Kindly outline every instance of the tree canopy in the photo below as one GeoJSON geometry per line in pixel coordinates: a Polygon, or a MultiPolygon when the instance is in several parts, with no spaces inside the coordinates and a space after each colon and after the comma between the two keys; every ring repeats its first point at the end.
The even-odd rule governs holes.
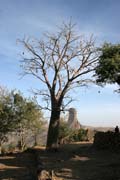
{"type": "Polygon", "coordinates": [[[8,91],[9,90],[3,89],[5,88],[0,87],[0,144],[6,140],[6,134],[14,129],[16,124],[14,116],[15,115],[13,111],[12,100],[10,95],[8,91]]]}
{"type": "Polygon", "coordinates": [[[101,84],[112,83],[118,83],[116,84],[120,85],[120,44],[115,44],[115,45],[107,43],[106,43],[102,46],[103,47],[99,49],[101,52],[101,54],[99,58],[98,65],[96,69],[97,81],[97,83],[101,84]]]}
{"type": "Polygon", "coordinates": [[[19,133],[19,134],[22,139],[23,142],[25,139],[24,135],[27,134],[28,131],[30,131],[34,134],[41,130],[45,124],[46,123],[43,117],[43,114],[40,109],[36,101],[32,99],[28,98],[26,98],[18,91],[9,91],[4,88],[0,88],[0,144],[5,141],[8,133],[11,132],[15,132],[19,133]]]}

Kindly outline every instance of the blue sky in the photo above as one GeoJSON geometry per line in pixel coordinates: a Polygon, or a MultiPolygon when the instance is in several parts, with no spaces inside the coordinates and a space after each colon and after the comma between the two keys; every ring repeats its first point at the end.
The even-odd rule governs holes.
{"type": "MultiPolygon", "coordinates": [[[[31,77],[26,77],[21,80],[19,75],[21,71],[19,62],[20,58],[19,54],[23,51],[19,43],[17,43],[17,39],[21,39],[25,36],[29,37],[30,36],[34,37],[41,38],[43,33],[46,31],[54,32],[56,28],[56,25],[60,25],[64,21],[68,22],[71,16],[73,20],[76,23],[80,33],[89,36],[92,32],[96,38],[97,45],[101,45],[105,41],[115,43],[119,43],[120,33],[119,35],[120,25],[120,0],[103,0],[99,1],[95,0],[20,0],[22,1],[14,0],[0,0],[0,85],[7,86],[10,90],[15,88],[21,90],[26,96],[30,95],[29,89],[36,87],[41,87],[39,82],[31,77]]],[[[78,93],[73,95],[77,100],[70,106],[77,108],[79,121],[83,124],[98,126],[111,126],[120,125],[120,95],[112,91],[117,87],[112,85],[107,85],[104,89],[96,86],[92,86],[87,89],[80,89],[78,93]],[[100,89],[101,93],[97,93],[100,89]]]]}

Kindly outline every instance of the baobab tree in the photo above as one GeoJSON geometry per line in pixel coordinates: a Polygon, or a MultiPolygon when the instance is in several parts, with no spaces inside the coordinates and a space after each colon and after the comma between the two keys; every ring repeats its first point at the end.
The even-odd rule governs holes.
{"type": "Polygon", "coordinates": [[[24,74],[31,74],[36,78],[44,85],[44,89],[39,89],[36,93],[44,98],[45,102],[47,103],[44,109],[50,109],[51,113],[48,132],[47,143],[46,148],[50,149],[58,147],[59,124],[60,118],[60,112],[73,100],[68,98],[68,94],[73,88],[80,87],[87,84],[92,81],[92,73],[95,69],[98,57],[97,50],[94,45],[94,40],[92,36],[87,40],[84,36],[78,35],[75,30],[75,25],[71,23],[64,24],[59,28],[57,32],[53,34],[48,34],[50,33],[44,34],[45,38],[41,40],[27,39],[19,40],[27,51],[23,52],[22,62],[22,66],[24,74]]]}

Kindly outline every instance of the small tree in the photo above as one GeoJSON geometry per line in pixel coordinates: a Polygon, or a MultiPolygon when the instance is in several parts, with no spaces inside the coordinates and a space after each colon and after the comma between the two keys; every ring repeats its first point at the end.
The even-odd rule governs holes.
{"type": "Polygon", "coordinates": [[[96,69],[97,81],[97,83],[101,84],[112,83],[118,83],[116,84],[120,85],[120,44],[113,45],[111,44],[105,43],[101,49],[100,48],[101,54],[99,58],[99,62],[98,65],[96,69]]]}
{"type": "Polygon", "coordinates": [[[43,117],[43,115],[36,101],[31,99],[27,99],[23,97],[20,93],[15,93],[14,96],[14,106],[16,118],[18,123],[16,128],[20,138],[19,145],[22,151],[26,146],[26,139],[28,135],[31,132],[34,136],[36,141],[36,139],[37,133],[41,131],[46,122],[45,121],[43,117]]]}
{"type": "Polygon", "coordinates": [[[26,121],[26,126],[27,130],[29,127],[29,131],[30,129],[32,133],[34,138],[34,145],[37,145],[37,136],[47,129],[45,127],[47,123],[47,121],[45,121],[42,111],[40,110],[38,105],[36,101],[34,100],[28,100],[26,104],[27,108],[25,117],[26,121]]]}
{"type": "Polygon", "coordinates": [[[2,145],[6,140],[7,142],[7,133],[13,131],[14,127],[15,129],[16,123],[16,122],[14,118],[14,112],[12,106],[12,104],[11,93],[5,88],[0,87],[0,148],[1,150],[2,145]]]}
{"type": "Polygon", "coordinates": [[[62,26],[61,26],[56,34],[49,34],[45,35],[45,40],[24,39],[20,41],[23,45],[27,51],[23,52],[23,56],[22,65],[24,71],[24,75],[29,74],[33,75],[36,78],[43,84],[42,89],[37,92],[47,103],[47,106],[44,107],[44,109],[49,109],[51,112],[47,141],[47,149],[54,148],[58,147],[59,126],[60,118],[60,113],[65,107],[67,105],[72,101],[72,98],[65,103],[65,101],[68,97],[68,93],[71,89],[85,85],[92,81],[92,73],[95,69],[98,56],[96,52],[96,48],[94,46],[94,41],[92,35],[87,41],[83,36],[79,35],[75,32],[75,26],[71,22],[62,26]]]}
{"type": "Polygon", "coordinates": [[[2,146],[3,142],[5,142],[7,140],[9,131],[10,132],[15,132],[19,133],[20,141],[20,145],[22,150],[23,150],[26,144],[26,137],[28,136],[28,132],[30,132],[31,131],[35,136],[39,130],[39,132],[40,132],[45,124],[46,123],[43,117],[43,115],[36,101],[32,99],[28,99],[24,98],[22,94],[18,91],[18,92],[13,91],[9,92],[6,88],[0,88],[0,147],[2,146]]]}

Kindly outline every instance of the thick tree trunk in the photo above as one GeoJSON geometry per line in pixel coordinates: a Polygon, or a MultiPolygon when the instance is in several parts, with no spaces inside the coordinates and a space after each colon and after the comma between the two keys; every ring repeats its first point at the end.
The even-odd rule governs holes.
{"type": "Polygon", "coordinates": [[[47,140],[47,144],[46,146],[47,150],[52,149],[57,149],[58,147],[58,142],[59,130],[60,116],[60,105],[58,108],[58,106],[52,109],[50,121],[49,126],[47,140]]]}
{"type": "Polygon", "coordinates": [[[0,154],[2,154],[2,143],[0,139],[0,154]]]}

